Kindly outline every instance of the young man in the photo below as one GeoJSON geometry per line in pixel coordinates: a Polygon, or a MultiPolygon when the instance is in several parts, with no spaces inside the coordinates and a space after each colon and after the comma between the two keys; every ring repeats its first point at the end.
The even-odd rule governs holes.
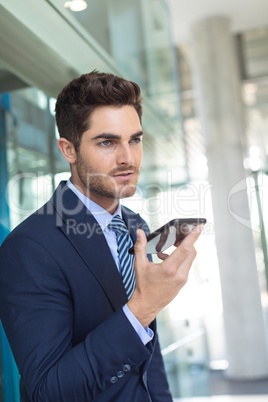
{"type": "Polygon", "coordinates": [[[195,253],[193,245],[200,233],[200,227],[194,230],[169,257],[160,253],[163,262],[155,265],[146,254],[146,235],[149,229],[140,216],[120,205],[119,199],[132,196],[135,192],[142,161],[142,139],[140,90],[137,84],[109,74],[104,74],[94,71],[74,80],[64,88],[58,97],[56,108],[56,117],[60,138],[58,144],[63,155],[71,167],[71,179],[60,184],[49,202],[15,229],[7,238],[1,248],[0,290],[0,312],[2,321],[21,375],[21,401],[64,402],[139,402],[143,401],[164,402],[172,401],[165,374],[157,336],[155,317],[177,294],[186,281],[195,253]],[[135,243],[135,264],[127,251],[135,243]]]}

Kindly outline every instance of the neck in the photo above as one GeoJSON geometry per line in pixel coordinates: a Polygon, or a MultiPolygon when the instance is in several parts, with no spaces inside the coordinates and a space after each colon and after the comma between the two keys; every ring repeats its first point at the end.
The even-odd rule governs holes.
{"type": "Polygon", "coordinates": [[[82,185],[74,180],[73,176],[71,176],[70,180],[75,187],[84,195],[91,200],[100,206],[112,215],[116,210],[119,204],[119,200],[114,198],[110,198],[102,196],[99,194],[91,192],[83,185],[82,185]]]}

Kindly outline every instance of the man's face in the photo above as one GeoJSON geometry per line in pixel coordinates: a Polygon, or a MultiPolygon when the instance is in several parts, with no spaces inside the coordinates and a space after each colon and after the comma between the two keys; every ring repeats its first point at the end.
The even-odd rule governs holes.
{"type": "Polygon", "coordinates": [[[142,157],[143,153],[141,140],[142,134],[142,130],[138,114],[132,106],[125,105],[120,107],[110,106],[103,106],[99,107],[92,113],[90,121],[90,128],[83,133],[79,150],[76,154],[76,162],[72,167],[72,182],[79,187],[81,191],[91,199],[106,209],[115,209],[117,205],[118,199],[132,196],[135,192],[142,161],[142,157]]]}

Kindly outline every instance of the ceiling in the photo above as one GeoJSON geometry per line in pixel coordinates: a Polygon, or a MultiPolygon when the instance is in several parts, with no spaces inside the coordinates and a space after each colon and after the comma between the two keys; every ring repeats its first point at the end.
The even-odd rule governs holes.
{"type": "Polygon", "coordinates": [[[234,33],[241,33],[248,30],[268,25],[268,0],[186,0],[169,0],[171,15],[173,39],[176,45],[179,45],[189,41],[190,37],[191,27],[197,21],[208,17],[219,16],[229,16],[231,21],[231,28],[234,33]]]}

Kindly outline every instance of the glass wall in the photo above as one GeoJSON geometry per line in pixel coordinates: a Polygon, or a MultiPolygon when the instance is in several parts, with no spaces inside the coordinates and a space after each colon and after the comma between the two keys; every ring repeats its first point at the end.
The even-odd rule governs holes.
{"type": "MultiPolygon", "coordinates": [[[[179,86],[175,55],[171,40],[169,12],[167,2],[162,0],[100,0],[96,2],[89,0],[87,9],[79,13],[68,10],[69,17],[73,18],[89,33],[97,40],[113,59],[122,74],[140,85],[146,103],[144,109],[143,127],[146,132],[143,172],[140,185],[145,185],[153,183],[166,187],[168,172],[172,171],[172,184],[176,186],[187,181],[187,169],[185,155],[184,136],[180,111],[179,86]],[[101,19],[105,25],[99,23],[101,19]]],[[[63,12],[64,1],[58,1],[58,9],[63,12]]]]}
{"type": "MultiPolygon", "coordinates": [[[[267,254],[267,162],[268,148],[267,144],[268,116],[268,30],[266,26],[234,36],[234,41],[236,45],[237,57],[239,61],[241,81],[241,91],[244,103],[245,123],[244,132],[241,140],[243,148],[245,173],[247,177],[247,185],[251,219],[251,223],[255,244],[255,249],[263,309],[266,321],[268,317],[267,298],[268,259],[267,254]]],[[[177,55],[181,88],[182,111],[184,120],[187,162],[189,174],[192,183],[206,182],[208,172],[204,141],[201,131],[196,111],[196,98],[191,65],[191,47],[189,43],[185,43],[177,49],[177,55]]],[[[226,367],[226,360],[225,343],[221,335],[223,326],[221,305],[218,304],[217,312],[209,314],[209,307],[203,314],[207,334],[210,364],[211,367],[217,367],[217,359],[220,367],[226,367]]],[[[215,252],[214,269],[208,272],[208,284],[211,280],[211,273],[218,275],[218,268],[215,245],[213,239],[210,246],[210,252],[215,252]]],[[[205,260],[200,262],[200,270],[202,271],[205,260]]],[[[215,300],[216,293],[209,299],[215,300]]],[[[213,223],[213,216],[209,215],[212,223],[213,223]]],[[[216,285],[216,289],[220,291],[220,287],[216,285]]]]}
{"type": "MultiPolygon", "coordinates": [[[[268,27],[262,27],[235,36],[237,55],[239,61],[241,81],[241,91],[244,104],[245,126],[243,135],[241,139],[244,157],[244,166],[246,174],[249,201],[259,276],[264,311],[267,311],[267,284],[268,272],[267,239],[266,231],[268,227],[266,207],[266,191],[268,164],[268,139],[267,135],[268,125],[268,27]]],[[[195,94],[191,68],[191,47],[188,43],[177,49],[177,54],[181,86],[182,109],[184,120],[187,162],[191,181],[206,180],[208,171],[204,142],[196,112],[195,94]]]]}
{"type": "MultiPolygon", "coordinates": [[[[0,202],[1,206],[0,211],[0,246],[4,239],[9,232],[10,228],[10,219],[7,195],[6,192],[8,181],[7,165],[6,124],[6,114],[10,109],[9,96],[0,93],[0,168],[0,202]]],[[[0,400],[14,402],[19,400],[18,386],[19,380],[19,375],[10,349],[4,331],[0,322],[0,400]]]]}
{"type": "Polygon", "coordinates": [[[50,197],[55,187],[55,174],[69,169],[67,162],[63,159],[57,146],[56,131],[54,118],[53,103],[40,89],[31,87],[9,92],[10,104],[10,110],[6,117],[7,123],[7,163],[9,182],[8,189],[11,227],[14,227],[47,201],[50,197]]]}
{"type": "MultiPolygon", "coordinates": [[[[1,63],[0,67],[1,77],[6,74],[5,83],[9,84],[0,91],[9,93],[1,97],[0,190],[1,211],[0,242],[10,230],[48,199],[62,174],[70,169],[56,147],[56,135],[53,114],[53,99],[64,85],[74,77],[95,69],[116,73],[138,82],[142,89],[144,100],[144,162],[139,187],[135,197],[123,202],[144,217],[153,229],[173,218],[189,216],[205,216],[212,225],[213,220],[204,145],[195,111],[195,101],[189,61],[191,50],[187,44],[178,50],[178,59],[174,55],[170,34],[169,9],[165,0],[89,0],[86,11],[76,13],[64,8],[64,0],[34,1],[29,10],[27,0],[17,0],[0,7],[1,63]],[[7,78],[12,71],[12,80],[7,78]]],[[[198,258],[193,267],[187,286],[169,307],[165,308],[159,316],[158,323],[161,344],[170,384],[174,397],[204,396],[210,394],[208,374],[210,359],[224,359],[224,340],[218,337],[218,345],[208,344],[209,330],[218,332],[222,311],[218,266],[212,226],[207,224],[206,236],[202,236],[198,245],[198,258]],[[216,329],[211,326],[211,316],[219,325],[216,329]],[[216,302],[211,305],[211,298],[216,302]]],[[[244,51],[246,74],[243,78],[243,90],[248,119],[247,134],[245,141],[245,163],[255,175],[249,181],[249,192],[252,196],[252,219],[257,229],[255,237],[256,241],[263,301],[267,306],[265,246],[267,237],[260,222],[267,228],[268,212],[265,208],[267,176],[267,108],[268,102],[266,61],[267,28],[242,35],[241,41],[244,51]],[[258,202],[256,187],[260,190],[262,203],[258,202]]],[[[18,376],[2,331],[1,334],[1,362],[0,401],[9,402],[18,400],[18,376]]]]}
{"type": "MultiPolygon", "coordinates": [[[[54,178],[57,172],[70,169],[64,159],[60,157],[60,153],[57,148],[54,117],[50,109],[50,100],[44,93],[36,88],[28,87],[0,94],[1,131],[0,154],[1,168],[0,172],[1,182],[1,191],[0,198],[1,202],[0,217],[0,244],[10,231],[51,197],[54,186],[54,178]]],[[[19,375],[4,332],[1,326],[0,339],[1,344],[0,363],[0,400],[4,402],[19,402],[19,375]]]]}
{"type": "MultiPolygon", "coordinates": [[[[144,145],[144,163],[137,194],[125,203],[147,219],[152,229],[175,217],[182,216],[186,213],[178,201],[178,197],[193,198],[193,188],[185,185],[188,180],[185,152],[185,144],[180,112],[179,85],[169,27],[169,11],[166,2],[161,0],[110,0],[90,1],[87,11],[75,14],[64,8],[64,1],[59,0],[34,3],[29,11],[25,0],[20,0],[15,8],[11,2],[5,7],[0,5],[2,29],[11,30],[1,36],[4,59],[0,60],[2,74],[12,74],[12,79],[4,82],[20,82],[19,86],[5,87],[8,106],[3,113],[5,124],[3,146],[1,156],[5,157],[4,173],[5,177],[1,197],[7,205],[8,223],[4,225],[7,230],[14,227],[45,202],[50,196],[61,175],[69,170],[56,145],[56,134],[52,110],[53,98],[70,79],[95,68],[116,73],[138,82],[142,89],[144,101],[143,127],[145,132],[144,145]],[[50,33],[35,24],[40,17],[45,25],[50,26],[50,33]],[[16,60],[16,43],[24,50],[16,60]],[[12,30],[13,26],[21,33],[18,37],[12,30]],[[175,192],[178,188],[182,189],[181,194],[175,192]],[[66,30],[62,35],[62,25],[66,30]],[[30,60],[23,59],[29,56],[30,60]]],[[[158,324],[161,345],[172,391],[174,397],[209,395],[208,374],[208,359],[204,326],[200,316],[193,313],[197,305],[197,300],[190,306],[187,292],[161,313],[158,324]]],[[[2,333],[2,376],[5,380],[0,383],[0,394],[4,402],[18,401],[18,374],[6,342],[2,333]]],[[[199,275],[198,262],[193,270],[193,291],[206,280],[199,275]]]]}

